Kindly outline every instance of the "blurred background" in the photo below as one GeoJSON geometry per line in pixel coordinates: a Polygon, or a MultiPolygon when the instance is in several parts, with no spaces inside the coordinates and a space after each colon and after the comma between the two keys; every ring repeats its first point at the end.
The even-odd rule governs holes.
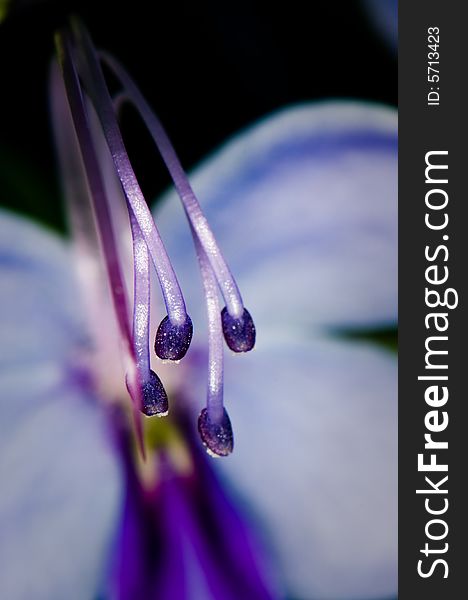
{"type": "MultiPolygon", "coordinates": [[[[66,16],[73,12],[81,15],[98,45],[115,54],[129,70],[164,123],[185,167],[189,169],[234,133],[277,108],[306,100],[336,97],[363,99],[397,105],[397,70],[396,51],[379,24],[379,19],[392,23],[385,15],[386,0],[350,0],[338,3],[325,0],[306,3],[294,0],[279,4],[257,0],[241,0],[231,3],[208,0],[192,2],[109,2],[22,0],[0,0],[0,51],[2,70],[0,145],[0,204],[29,215],[61,231],[64,223],[49,124],[47,89],[48,65],[53,52],[53,31],[66,21],[66,16]]],[[[147,197],[154,197],[167,187],[169,179],[138,119],[124,115],[124,133],[134,167],[147,197]]]]}

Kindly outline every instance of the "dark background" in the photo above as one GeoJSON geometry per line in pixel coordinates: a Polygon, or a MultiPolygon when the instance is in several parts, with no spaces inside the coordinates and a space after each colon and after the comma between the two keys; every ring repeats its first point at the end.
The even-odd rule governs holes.
{"type": "MultiPolygon", "coordinates": [[[[185,167],[189,169],[233,133],[276,108],[303,101],[334,97],[355,98],[397,104],[397,75],[396,54],[381,38],[358,1],[334,2],[327,1],[303,2],[289,0],[276,6],[271,2],[239,0],[228,4],[212,0],[190,2],[72,2],[36,1],[13,2],[13,10],[0,28],[1,85],[0,168],[0,203],[31,215],[58,228],[64,226],[49,125],[47,94],[47,76],[49,60],[53,53],[53,32],[72,11],[83,17],[97,45],[115,54],[127,67],[164,123],[185,167]]],[[[124,131],[131,158],[146,196],[152,198],[166,187],[169,181],[161,162],[137,119],[128,114],[124,119],[124,131]]]]}

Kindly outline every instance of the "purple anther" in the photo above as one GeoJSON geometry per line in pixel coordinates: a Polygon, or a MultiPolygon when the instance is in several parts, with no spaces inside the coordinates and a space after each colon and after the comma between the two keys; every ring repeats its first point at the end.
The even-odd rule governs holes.
{"type": "Polygon", "coordinates": [[[216,457],[228,456],[233,450],[234,441],[232,427],[227,411],[223,407],[223,412],[220,421],[210,421],[208,410],[204,408],[199,415],[198,424],[198,428],[202,441],[210,455],[216,457]]]}
{"type": "Polygon", "coordinates": [[[168,415],[168,397],[161,381],[157,375],[153,370],[150,370],[150,376],[148,380],[142,384],[142,392],[143,402],[142,411],[145,415],[162,417],[168,415]]]}
{"type": "Polygon", "coordinates": [[[190,345],[193,333],[193,326],[190,318],[187,314],[185,323],[181,325],[175,324],[171,322],[168,316],[163,319],[160,324],[157,331],[155,341],[155,352],[159,358],[166,360],[178,361],[184,357],[190,345]]]}
{"type": "Polygon", "coordinates": [[[222,311],[221,315],[224,338],[229,348],[236,353],[247,352],[251,350],[255,345],[256,335],[255,325],[249,312],[245,308],[241,318],[235,318],[231,316],[225,307],[222,311]]]}

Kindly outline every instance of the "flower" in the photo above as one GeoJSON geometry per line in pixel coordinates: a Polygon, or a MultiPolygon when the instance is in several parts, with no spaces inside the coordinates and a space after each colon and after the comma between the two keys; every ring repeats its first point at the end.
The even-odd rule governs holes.
{"type": "MultiPolygon", "coordinates": [[[[193,185],[248,298],[260,336],[255,352],[228,362],[225,391],[236,438],[235,453],[212,466],[194,449],[190,430],[186,442],[180,441],[181,429],[169,428],[163,451],[147,447],[149,468],[159,467],[160,477],[148,487],[128,449],[128,429],[117,416],[110,419],[103,399],[113,396],[108,389],[125,389],[119,376],[115,322],[110,303],[100,305],[93,296],[89,307],[99,313],[91,332],[106,367],[98,384],[92,378],[91,350],[70,266],[70,248],[46,231],[4,212],[0,221],[0,267],[2,271],[2,328],[5,332],[0,357],[1,406],[1,482],[5,491],[0,501],[0,578],[7,598],[94,598],[106,586],[110,554],[115,574],[109,592],[121,597],[135,597],[135,585],[142,585],[136,597],[180,598],[229,597],[236,572],[247,577],[242,598],[268,596],[277,590],[257,555],[257,547],[211,470],[215,468],[227,491],[236,498],[248,521],[259,524],[264,545],[272,547],[283,591],[299,598],[383,597],[396,591],[396,376],[394,355],[367,341],[348,338],[343,333],[393,325],[396,317],[396,121],[392,110],[355,103],[328,103],[290,108],[267,119],[228,144],[194,174],[193,185]],[[202,528],[200,504],[207,508],[218,536],[202,528]]],[[[155,215],[183,290],[189,290],[190,313],[196,329],[191,347],[181,365],[168,367],[163,381],[178,399],[182,422],[205,394],[204,302],[196,295],[200,288],[189,230],[182,227],[182,215],[172,198],[164,198],[155,215]]],[[[88,249],[80,255],[88,284],[96,272],[96,260],[88,249]]]]}

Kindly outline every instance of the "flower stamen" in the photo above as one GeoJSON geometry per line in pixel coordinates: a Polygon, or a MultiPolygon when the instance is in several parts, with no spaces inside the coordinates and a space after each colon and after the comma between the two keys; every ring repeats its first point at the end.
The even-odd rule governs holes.
{"type": "Polygon", "coordinates": [[[140,115],[152,137],[170,174],[182,203],[191,227],[194,238],[198,240],[212,269],[227,307],[223,308],[223,332],[228,346],[235,352],[245,352],[251,350],[255,343],[255,329],[252,318],[244,306],[238,286],[222,254],[217,242],[167,134],[159,119],[148,104],[131,77],[116,59],[105,52],[100,51],[99,56],[104,64],[110,68],[114,75],[118,78],[124,89],[118,96],[119,105],[126,101],[133,105],[140,115]]]}
{"type": "Polygon", "coordinates": [[[134,269],[134,300],[133,323],[133,336],[137,366],[139,372],[142,389],[142,412],[148,416],[154,416],[162,417],[168,415],[168,400],[166,392],[158,376],[150,367],[149,343],[150,305],[150,281],[149,256],[147,247],[133,213],[129,212],[133,243],[134,269]]]}
{"type": "Polygon", "coordinates": [[[223,346],[222,329],[217,284],[211,265],[195,233],[191,227],[193,236],[205,294],[208,323],[208,379],[207,404],[200,414],[198,421],[198,427],[201,438],[209,453],[213,456],[225,456],[231,453],[233,449],[233,434],[231,424],[226,410],[223,405],[223,346]]]}
{"type": "MultiPolygon", "coordinates": [[[[176,331],[179,344],[179,359],[184,355],[190,344],[192,333],[192,325],[187,313],[184,299],[178,281],[163,243],[141,190],[129,160],[119,128],[115,111],[103,74],[92,43],[87,32],[77,19],[73,19],[72,26],[78,60],[78,69],[97,114],[121,184],[129,207],[140,229],[158,276],[168,315],[169,331],[176,331]]],[[[159,349],[158,357],[171,359],[171,355],[164,343],[159,349]]]]}
{"type": "MultiPolygon", "coordinates": [[[[58,33],[56,37],[59,62],[63,80],[54,107],[60,115],[55,120],[59,145],[62,150],[67,140],[60,130],[67,116],[63,109],[68,110],[68,127],[75,142],[75,157],[65,149],[65,171],[71,179],[76,179],[76,168],[81,169],[83,184],[78,191],[75,184],[67,185],[74,198],[73,212],[84,212],[93,231],[98,230],[118,324],[125,348],[126,385],[132,399],[139,443],[144,455],[141,419],[137,418],[139,410],[148,416],[164,416],[168,414],[168,398],[160,379],[151,368],[149,345],[151,288],[150,258],[156,269],[168,313],[159,325],[155,341],[155,351],[160,358],[178,361],[185,355],[191,342],[193,329],[176,276],[131,166],[119,127],[119,114],[123,103],[130,102],[144,121],[171,175],[187,216],[199,264],[205,296],[208,320],[208,380],[206,406],[198,417],[198,429],[203,443],[211,456],[227,456],[233,451],[233,435],[231,423],[223,402],[224,352],[223,335],[228,346],[236,352],[246,352],[255,345],[255,327],[249,313],[245,308],[238,288],[164,129],[125,70],[111,57],[105,54],[98,55],[86,30],[77,19],[73,19],[72,30],[58,33]],[[123,225],[128,226],[126,214],[121,215],[118,209],[123,209],[123,203],[111,204],[122,192],[125,198],[133,244],[133,327],[131,331],[130,316],[115,234],[123,225]],[[111,98],[101,67],[100,59],[109,67],[124,88],[111,98]],[[88,198],[91,211],[80,204],[82,194],[88,198]],[[226,306],[221,311],[219,293],[223,295],[226,306]],[[93,213],[97,228],[91,224],[93,213]],[[114,187],[118,180],[122,189],[114,187]]],[[[54,98],[57,78],[52,81],[54,98]]]]}
{"type": "MultiPolygon", "coordinates": [[[[71,49],[66,35],[59,33],[55,36],[59,64],[62,74],[65,94],[68,101],[70,118],[75,132],[90,194],[90,199],[98,228],[115,311],[123,345],[127,388],[132,399],[135,425],[139,446],[143,456],[145,455],[141,422],[138,415],[143,406],[142,389],[136,363],[135,350],[128,320],[128,307],[124,283],[119,263],[118,253],[113,230],[109,225],[111,221],[106,193],[92,136],[84,98],[81,89],[77,72],[73,61],[71,49]]],[[[62,106],[56,122],[57,128],[69,125],[58,121],[67,118],[62,106]]],[[[53,89],[60,94],[60,99],[56,97],[57,105],[61,100],[62,91],[57,87],[53,89]]],[[[72,203],[79,198],[70,198],[72,203]]]]}

